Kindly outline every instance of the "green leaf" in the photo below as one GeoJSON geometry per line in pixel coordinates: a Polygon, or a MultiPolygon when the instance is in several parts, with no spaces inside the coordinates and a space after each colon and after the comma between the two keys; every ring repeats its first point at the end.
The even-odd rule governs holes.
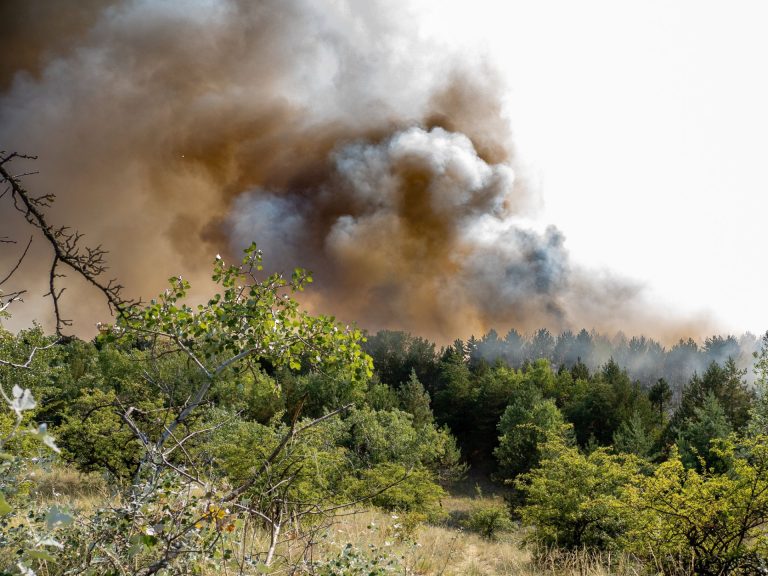
{"type": "Polygon", "coordinates": [[[8,503],[5,499],[3,494],[4,493],[0,492],[0,517],[9,514],[13,509],[8,503]]]}
{"type": "Polygon", "coordinates": [[[38,560],[41,560],[49,562],[56,562],[56,558],[48,552],[44,550],[26,550],[26,554],[31,558],[38,560]]]}

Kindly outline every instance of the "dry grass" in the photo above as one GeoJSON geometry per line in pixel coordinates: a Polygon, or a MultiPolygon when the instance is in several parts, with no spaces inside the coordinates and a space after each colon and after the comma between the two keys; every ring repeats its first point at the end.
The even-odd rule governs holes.
{"type": "MultiPolygon", "coordinates": [[[[460,529],[460,522],[476,507],[503,502],[502,495],[491,485],[484,485],[480,491],[471,483],[465,483],[442,502],[448,518],[440,525],[431,525],[418,522],[407,515],[393,514],[372,510],[362,510],[339,516],[333,524],[318,533],[310,554],[313,560],[336,557],[349,542],[362,553],[383,554],[399,559],[406,576],[640,576],[642,569],[628,557],[606,554],[595,554],[584,551],[573,553],[545,551],[534,554],[521,543],[521,531],[501,535],[497,541],[489,541],[460,529]]],[[[114,493],[100,475],[85,475],[66,467],[55,467],[49,470],[40,469],[34,472],[32,493],[41,504],[59,504],[86,513],[102,506],[114,498],[114,493]]],[[[267,548],[267,537],[260,528],[249,523],[231,536],[237,539],[238,555],[248,555],[267,548]]],[[[280,548],[274,574],[285,574],[285,566],[300,561],[305,551],[303,541],[290,539],[290,533],[286,532],[286,540],[280,548]]]]}
{"type": "MultiPolygon", "coordinates": [[[[550,551],[535,556],[521,544],[519,532],[503,536],[497,541],[488,541],[476,535],[446,526],[422,525],[416,529],[412,540],[402,537],[402,531],[397,528],[403,519],[397,515],[388,515],[381,512],[369,511],[345,517],[329,532],[327,540],[315,551],[318,556],[332,556],[338,554],[349,541],[359,550],[375,548],[401,558],[407,575],[422,576],[640,576],[642,568],[632,559],[622,555],[596,554],[585,551],[570,553],[550,551]]],[[[458,498],[452,503],[468,510],[475,503],[458,498]]]]}
{"type": "Polygon", "coordinates": [[[442,503],[449,517],[441,526],[420,524],[408,530],[408,516],[372,511],[366,511],[341,518],[315,552],[324,557],[337,555],[349,541],[359,550],[375,549],[387,552],[401,559],[406,575],[424,576],[638,576],[643,573],[636,561],[624,555],[598,554],[586,551],[571,552],[541,551],[535,554],[523,545],[521,531],[501,535],[497,541],[489,541],[459,528],[461,519],[466,518],[473,509],[491,504],[503,504],[503,497],[499,489],[488,483],[480,484],[470,481],[460,486],[442,503]]]}
{"type": "Polygon", "coordinates": [[[61,466],[55,466],[49,469],[40,468],[32,472],[32,481],[31,494],[39,503],[44,505],[65,503],[66,505],[75,509],[84,511],[91,510],[103,505],[112,498],[111,490],[103,476],[95,473],[89,474],[84,474],[71,467],[61,466]]]}

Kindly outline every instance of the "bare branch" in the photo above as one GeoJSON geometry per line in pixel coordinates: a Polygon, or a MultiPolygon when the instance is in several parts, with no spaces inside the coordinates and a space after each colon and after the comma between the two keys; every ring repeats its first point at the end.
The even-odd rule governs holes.
{"type": "MultiPolygon", "coordinates": [[[[29,240],[23,252],[17,261],[15,265],[10,271],[0,282],[1,287],[5,282],[9,280],[18,269],[22,262],[25,258],[27,254],[33,240],[33,236],[30,236],[29,240]]],[[[0,239],[0,242],[3,242],[3,239],[0,239]]]]}
{"type": "Polygon", "coordinates": [[[16,363],[0,358],[0,366],[5,366],[20,369],[25,369],[29,368],[35,356],[38,352],[46,350],[51,348],[60,342],[57,340],[45,346],[39,347],[34,347],[29,354],[27,360],[23,363],[16,363]]]}
{"type": "Polygon", "coordinates": [[[8,309],[12,303],[18,301],[22,301],[22,297],[26,292],[26,290],[21,290],[4,295],[0,297],[0,313],[1,313],[8,309]],[[5,299],[5,301],[2,300],[5,299]]]}
{"type": "Polygon", "coordinates": [[[52,298],[56,317],[56,333],[61,336],[63,328],[72,324],[61,316],[60,300],[63,290],[57,287],[57,279],[62,277],[57,271],[58,265],[62,264],[83,278],[104,295],[112,313],[124,318],[130,309],[139,302],[122,296],[123,286],[112,280],[106,282],[99,279],[107,269],[106,258],[107,252],[100,245],[94,248],[81,244],[82,234],[65,226],[55,227],[48,223],[44,211],[52,204],[54,197],[51,193],[33,197],[22,185],[21,178],[28,174],[14,175],[8,171],[8,163],[15,159],[36,159],[35,157],[23,155],[14,152],[0,157],[0,182],[8,184],[15,209],[21,213],[28,223],[39,230],[50,246],[53,252],[53,259],[50,271],[49,285],[50,289],[48,295],[52,298]]]}

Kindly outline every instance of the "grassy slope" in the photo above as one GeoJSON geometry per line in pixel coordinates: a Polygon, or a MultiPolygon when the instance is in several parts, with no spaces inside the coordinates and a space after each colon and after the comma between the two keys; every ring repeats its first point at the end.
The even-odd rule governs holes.
{"type": "MultiPolygon", "coordinates": [[[[521,544],[522,531],[503,534],[494,542],[460,529],[460,520],[476,507],[503,501],[498,489],[489,483],[471,478],[456,487],[442,503],[449,517],[442,525],[411,524],[406,516],[374,510],[359,510],[339,517],[334,525],[327,529],[313,551],[314,559],[337,556],[348,542],[358,550],[386,553],[399,558],[407,575],[454,576],[506,575],[532,576],[555,575],[581,576],[638,575],[640,570],[624,558],[591,555],[584,553],[555,557],[550,554],[534,563],[533,554],[521,544]]],[[[56,504],[76,509],[85,514],[110,502],[109,489],[99,476],[83,476],[67,468],[56,468],[51,471],[39,471],[33,481],[33,496],[43,504],[56,504]]],[[[285,549],[286,556],[294,556],[295,552],[285,549]]]]}

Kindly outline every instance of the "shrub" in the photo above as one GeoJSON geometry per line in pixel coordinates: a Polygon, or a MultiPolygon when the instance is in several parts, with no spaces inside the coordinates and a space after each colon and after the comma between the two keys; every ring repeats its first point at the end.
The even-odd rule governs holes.
{"type": "Polygon", "coordinates": [[[444,490],[435,482],[432,473],[421,467],[415,467],[409,470],[404,465],[393,463],[383,463],[361,473],[359,479],[352,482],[350,486],[353,498],[362,498],[386,510],[419,513],[423,514],[431,521],[438,521],[445,517],[440,501],[445,495],[444,490]]]}
{"type": "Polygon", "coordinates": [[[318,562],[314,564],[312,573],[318,576],[385,576],[389,574],[402,574],[402,568],[396,559],[386,554],[381,553],[376,549],[372,549],[370,554],[366,555],[355,549],[353,545],[348,543],[336,558],[318,562]]]}
{"type": "Polygon", "coordinates": [[[717,473],[711,470],[700,471],[686,468],[677,450],[673,450],[670,459],[659,466],[653,475],[644,479],[626,491],[629,506],[638,511],[636,525],[629,535],[628,541],[636,553],[656,559],[665,568],[671,565],[690,564],[696,575],[756,574],[761,563],[764,570],[768,553],[768,436],[760,436],[747,440],[726,439],[714,442],[709,450],[728,466],[726,473],[717,473]]]}
{"type": "Polygon", "coordinates": [[[480,507],[470,512],[469,516],[462,524],[464,528],[479,534],[484,538],[491,540],[497,539],[500,533],[508,532],[514,529],[514,525],[510,517],[508,509],[505,505],[495,504],[480,507]]]}
{"type": "Polygon", "coordinates": [[[493,452],[498,462],[500,474],[506,478],[513,478],[522,473],[527,472],[538,464],[540,459],[540,446],[549,435],[559,433],[564,423],[563,417],[553,401],[539,399],[530,404],[523,402],[513,402],[507,407],[498,424],[498,430],[501,434],[498,447],[493,452]]]}
{"type": "Polygon", "coordinates": [[[614,549],[621,547],[621,538],[630,527],[631,515],[622,500],[622,490],[639,475],[639,461],[632,455],[611,455],[606,448],[599,448],[588,455],[583,454],[576,448],[565,444],[561,439],[555,438],[546,443],[543,450],[544,456],[539,467],[518,478],[514,485],[523,492],[527,504],[520,509],[522,524],[532,527],[529,540],[548,547],[555,546],[571,549],[581,548],[614,549]]]}

